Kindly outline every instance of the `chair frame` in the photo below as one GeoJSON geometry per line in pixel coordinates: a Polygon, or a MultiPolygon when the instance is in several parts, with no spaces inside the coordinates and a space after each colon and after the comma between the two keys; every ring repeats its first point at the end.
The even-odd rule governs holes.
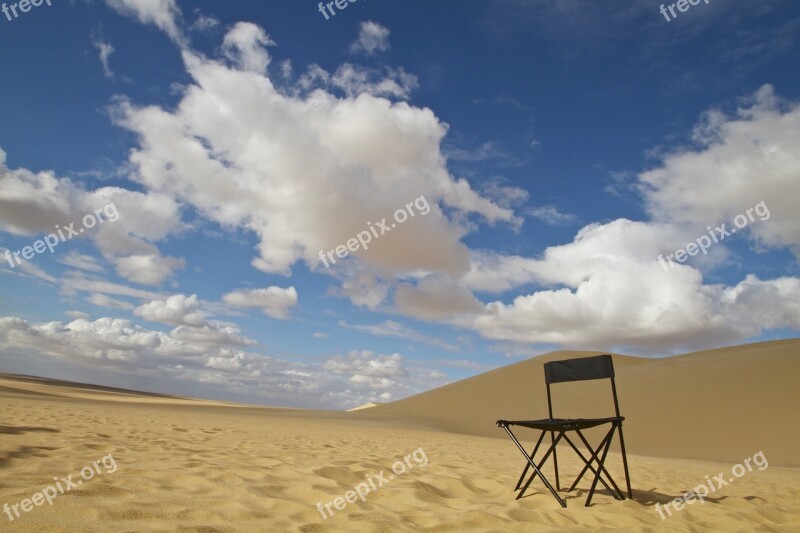
{"type": "Polygon", "coordinates": [[[498,420],[497,425],[503,428],[526,458],[526,465],[514,489],[518,493],[515,499],[520,499],[531,484],[535,477],[539,476],[547,488],[563,508],[567,508],[566,502],[557,492],[561,490],[558,468],[557,445],[563,439],[567,442],[586,465],[567,491],[571,493],[589,469],[593,472],[594,478],[585,505],[589,506],[598,483],[602,483],[615,499],[624,500],[624,495],[605,468],[605,461],[616,431],[618,431],[628,497],[632,499],[632,492],[622,426],[624,418],[620,414],[612,357],[605,353],[604,355],[548,362],[544,366],[549,418],[542,420],[514,421],[498,420]],[[616,416],[602,419],[554,419],[553,414],[551,384],[565,382],[592,380],[610,379],[615,412],[616,416]],[[531,453],[528,453],[511,430],[512,424],[541,430],[540,435],[531,453]],[[605,424],[611,424],[609,430],[596,448],[592,447],[581,430],[605,424]],[[556,488],[554,488],[540,470],[552,453],[553,457],[556,488]],[[550,433],[551,440],[550,447],[538,464],[533,460],[546,434],[550,433]],[[566,433],[575,432],[590,454],[588,460],[566,433]],[[531,467],[534,471],[524,485],[521,485],[531,467]],[[592,465],[596,461],[598,465],[597,469],[592,465]],[[611,486],[604,480],[604,474],[611,486]]]}

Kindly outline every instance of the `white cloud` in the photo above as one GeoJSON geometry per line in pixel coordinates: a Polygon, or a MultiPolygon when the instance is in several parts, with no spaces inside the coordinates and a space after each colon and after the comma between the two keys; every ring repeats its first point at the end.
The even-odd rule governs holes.
{"type": "Polygon", "coordinates": [[[211,15],[205,15],[199,14],[196,18],[192,23],[190,27],[191,31],[203,32],[207,32],[212,29],[218,27],[220,23],[219,19],[211,15]]]}
{"type": "Polygon", "coordinates": [[[336,374],[344,374],[348,376],[348,380],[351,385],[357,387],[363,387],[380,394],[380,399],[384,401],[392,401],[393,397],[393,391],[403,388],[402,382],[409,378],[409,372],[403,367],[403,356],[397,353],[389,355],[380,355],[370,351],[351,351],[345,356],[333,356],[324,364],[323,368],[336,374]]]}
{"type": "Polygon", "coordinates": [[[461,282],[471,290],[480,292],[501,293],[513,289],[518,288],[537,280],[537,263],[535,259],[516,256],[501,255],[488,251],[473,251],[471,257],[471,267],[469,272],[462,277],[461,282]]]}
{"type": "Polygon", "coordinates": [[[395,302],[397,310],[402,314],[428,320],[443,320],[465,314],[470,314],[481,311],[483,307],[481,303],[468,288],[454,281],[447,276],[437,275],[431,275],[421,279],[415,287],[409,284],[400,284],[395,291],[395,302]]]}
{"type": "Polygon", "coordinates": [[[347,372],[357,375],[382,378],[405,378],[409,376],[407,370],[402,366],[403,356],[397,353],[390,355],[377,355],[373,352],[369,351],[350,351],[346,357],[335,356],[331,358],[325,363],[324,368],[337,372],[347,372]]]}
{"type": "Polygon", "coordinates": [[[134,310],[134,314],[148,321],[159,322],[166,324],[178,326],[183,325],[187,326],[200,327],[207,325],[205,318],[205,314],[200,309],[200,304],[196,295],[186,296],[181,294],[177,294],[161,300],[153,300],[141,305],[134,310]]]}
{"type": "Polygon", "coordinates": [[[419,86],[416,76],[406,72],[401,68],[387,68],[382,79],[379,71],[346,63],[338,68],[330,79],[331,85],[342,90],[349,98],[362,94],[369,94],[375,96],[382,96],[400,99],[408,99],[412,91],[419,86]]]}
{"type": "Polygon", "coordinates": [[[104,294],[98,293],[93,293],[84,299],[88,302],[94,305],[111,309],[127,310],[131,310],[135,308],[135,306],[129,302],[123,300],[112,298],[104,294]]]}
{"type": "Polygon", "coordinates": [[[225,35],[222,47],[222,51],[224,55],[242,70],[252,71],[259,74],[266,74],[270,59],[265,46],[276,44],[266,35],[263,29],[253,23],[239,22],[225,35]]]}
{"type": "Polygon", "coordinates": [[[261,309],[264,314],[273,318],[280,319],[285,319],[289,318],[291,310],[298,302],[298,295],[294,287],[283,288],[272,286],[266,288],[234,291],[223,296],[223,301],[229,304],[240,307],[261,309]]]}
{"type": "Polygon", "coordinates": [[[734,117],[729,117],[718,111],[709,112],[695,129],[693,140],[700,148],[685,147],[666,155],[661,166],[641,174],[639,180],[648,209],[654,220],[687,226],[687,239],[706,233],[706,227],[726,222],[730,225],[732,218],[763,201],[772,215],[769,221],[750,225],[746,234],[761,245],[772,248],[789,247],[800,259],[800,218],[796,195],[787,192],[796,191],[800,182],[800,105],[783,101],[776,97],[772,86],[764,85],[749,101],[749,106],[738,109],[734,117]]]}
{"type": "Polygon", "coordinates": [[[255,345],[257,342],[241,334],[240,330],[236,325],[213,321],[198,327],[182,325],[174,329],[169,333],[170,337],[181,341],[203,345],[234,346],[238,346],[255,345]]]}
{"type": "MultiPolygon", "coordinates": [[[[6,153],[0,148],[0,230],[16,235],[30,236],[53,233],[57,237],[58,229],[74,224],[76,229],[80,227],[83,216],[100,211],[104,221],[74,239],[90,239],[95,243],[106,259],[115,264],[119,274],[133,281],[146,284],[159,284],[171,274],[172,270],[183,266],[183,259],[162,257],[157,247],[152,243],[184,229],[177,203],[163,194],[134,192],[117,187],[104,187],[89,192],[66,178],[59,178],[51,171],[35,173],[23,168],[10,169],[5,166],[6,153]],[[112,203],[115,208],[106,210],[112,203]],[[112,219],[115,212],[118,218],[112,219]]],[[[64,253],[72,243],[68,241],[58,243],[57,252],[64,253]]]]}
{"type": "Polygon", "coordinates": [[[369,94],[373,96],[405,100],[409,98],[412,91],[418,87],[418,78],[401,68],[394,68],[374,69],[348,63],[343,63],[332,75],[314,63],[298,81],[298,88],[307,93],[315,89],[336,90],[343,92],[347,97],[355,97],[361,94],[369,94]]]}
{"type": "Polygon", "coordinates": [[[435,337],[425,335],[413,329],[398,322],[390,320],[387,320],[381,323],[373,325],[357,324],[350,324],[345,321],[340,321],[339,325],[345,328],[373,335],[380,336],[402,338],[454,351],[458,349],[456,345],[445,342],[435,337]]]}
{"type": "Polygon", "coordinates": [[[557,207],[550,205],[545,205],[531,208],[527,212],[528,215],[537,219],[551,226],[566,225],[573,223],[577,220],[577,215],[560,212],[557,207]]]}
{"type": "Polygon", "coordinates": [[[350,45],[350,49],[351,53],[362,53],[368,56],[374,55],[377,52],[381,52],[388,51],[390,47],[389,40],[390,30],[376,22],[370,21],[361,22],[359,33],[357,40],[350,45]]]}
{"type": "Polygon", "coordinates": [[[102,318],[92,322],[82,319],[75,320],[67,324],[55,322],[32,326],[27,321],[14,317],[0,318],[0,349],[10,346],[38,351],[56,357],[74,357],[96,361],[101,360],[109,362],[133,362],[142,356],[145,352],[159,348],[164,334],[144,330],[125,320],[106,318],[102,318]]]}
{"type": "Polygon", "coordinates": [[[341,265],[341,271],[335,273],[340,280],[340,287],[329,290],[329,294],[349,298],[352,303],[357,306],[365,307],[371,310],[377,310],[385,301],[390,294],[391,283],[380,280],[375,268],[347,265],[341,265]]]}
{"type": "Polygon", "coordinates": [[[187,296],[182,294],[176,294],[162,299],[154,300],[144,303],[133,310],[133,314],[146,320],[176,326],[169,334],[171,338],[192,344],[222,346],[238,346],[255,345],[257,342],[242,335],[239,327],[233,324],[208,319],[212,314],[211,308],[218,307],[212,303],[201,302],[196,295],[187,296]]]}
{"type": "Polygon", "coordinates": [[[73,271],[64,279],[61,288],[61,293],[66,296],[72,296],[80,292],[108,294],[127,297],[145,301],[159,299],[163,297],[161,294],[154,292],[130,287],[103,280],[87,278],[83,273],[73,271]]]}
{"type": "Polygon", "coordinates": [[[525,190],[521,188],[504,184],[509,180],[499,176],[494,176],[485,183],[482,189],[483,194],[499,205],[505,208],[510,208],[517,205],[525,203],[529,197],[529,193],[525,190]]]}
{"type": "Polygon", "coordinates": [[[97,261],[94,257],[74,251],[70,251],[70,252],[58,258],[58,262],[71,267],[88,272],[95,273],[101,273],[106,270],[97,261]]]}
{"type": "MultiPolygon", "coordinates": [[[[196,208],[201,215],[226,227],[251,230],[260,240],[253,266],[268,273],[289,274],[293,263],[304,260],[313,270],[319,268],[318,251],[331,249],[367,228],[367,222],[383,220],[412,199],[425,195],[432,207],[426,217],[415,217],[332,269],[331,275],[345,277],[358,264],[364,283],[350,283],[354,287],[382,287],[407,271],[462,273],[468,269],[468,252],[460,239],[475,226],[466,219],[473,214],[492,224],[502,221],[516,226],[522,221],[509,209],[500,206],[476,193],[466,180],[455,180],[448,172],[439,145],[448,128],[428,110],[374,96],[371,92],[406,93],[406,89],[364,89],[360,70],[349,66],[327,81],[346,88],[346,97],[337,97],[322,88],[287,95],[275,88],[269,79],[247,67],[249,60],[234,67],[184,50],[185,65],[194,82],[186,88],[182,99],[173,110],[136,106],[123,100],[116,105],[116,122],[137,134],[139,147],[129,156],[137,181],[150,190],[196,208]]],[[[239,48],[251,51],[263,50],[262,31],[250,30],[235,34],[239,48]]],[[[364,296],[355,289],[347,295],[355,300],[364,296]]]]}
{"type": "Polygon", "coordinates": [[[120,276],[137,283],[147,285],[161,285],[172,274],[175,269],[180,269],[185,267],[185,260],[181,258],[168,257],[164,257],[159,254],[144,254],[140,255],[132,255],[113,259],[117,267],[117,272],[120,276]]]}
{"type": "Polygon", "coordinates": [[[113,78],[114,74],[109,65],[109,57],[115,50],[113,46],[110,43],[99,40],[94,40],[93,44],[98,51],[99,56],[103,69],[105,77],[109,78],[113,78]]]}
{"type": "Polygon", "coordinates": [[[78,193],[76,187],[67,180],[58,180],[52,172],[41,172],[36,174],[26,169],[11,170],[6,165],[6,154],[0,147],[0,229],[14,235],[32,236],[37,233],[49,232],[59,223],[63,223],[71,218],[74,200],[78,193]]]}

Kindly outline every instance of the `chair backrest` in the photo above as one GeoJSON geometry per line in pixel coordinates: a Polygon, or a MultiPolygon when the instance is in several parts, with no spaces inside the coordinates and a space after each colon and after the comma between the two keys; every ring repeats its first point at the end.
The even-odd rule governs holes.
{"type": "Polygon", "coordinates": [[[544,364],[545,381],[547,388],[549,416],[553,418],[550,384],[557,383],[601,379],[611,379],[612,391],[616,416],[620,416],[615,383],[615,375],[611,355],[605,354],[603,355],[549,362],[544,364]]]}

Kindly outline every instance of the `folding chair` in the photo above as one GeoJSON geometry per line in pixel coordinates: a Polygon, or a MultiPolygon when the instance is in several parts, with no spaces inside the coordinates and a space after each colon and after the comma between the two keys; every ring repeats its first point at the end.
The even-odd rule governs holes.
{"type": "Polygon", "coordinates": [[[566,492],[572,491],[588,470],[595,474],[584,506],[589,506],[599,481],[617,500],[625,500],[622,492],[608,472],[604,465],[614,434],[618,431],[628,495],[632,499],[632,494],[622,428],[624,417],[620,416],[612,358],[609,354],[590,357],[544,363],[544,369],[548,403],[549,419],[516,421],[498,420],[497,425],[503,428],[526,458],[526,464],[515,488],[518,493],[515,499],[520,499],[537,475],[562,507],[566,508],[566,501],[559,496],[560,486],[556,445],[562,440],[568,443],[586,465],[566,492]],[[559,419],[553,418],[550,384],[577,381],[601,379],[610,378],[616,416],[606,418],[584,419],[559,419]],[[528,454],[523,446],[511,430],[509,426],[519,426],[540,430],[541,434],[532,452],[528,454]],[[596,448],[592,447],[581,431],[610,423],[609,430],[596,448]],[[541,470],[551,453],[553,457],[556,488],[546,479],[541,470]],[[551,445],[538,464],[533,460],[545,436],[549,431],[551,438],[551,445]],[[589,453],[589,458],[585,457],[566,433],[575,432],[589,453]],[[534,470],[526,483],[522,484],[529,469],[534,470]],[[592,465],[597,461],[597,469],[592,465]]]}

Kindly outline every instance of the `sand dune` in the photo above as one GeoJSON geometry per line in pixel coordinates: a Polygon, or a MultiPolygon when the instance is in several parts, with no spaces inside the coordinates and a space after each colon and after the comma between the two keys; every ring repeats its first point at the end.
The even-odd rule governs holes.
{"type": "MultiPolygon", "coordinates": [[[[514,365],[402,401],[349,413],[252,407],[11,376],[0,377],[0,504],[14,505],[70,474],[79,481],[81,469],[111,455],[117,469],[101,471],[79,486],[31,510],[12,521],[0,512],[2,531],[78,532],[137,531],[561,531],[618,530],[641,531],[797,531],[800,527],[800,471],[780,464],[797,464],[797,424],[791,413],[797,397],[789,383],[797,374],[797,341],[785,341],[694,354],[656,361],[620,356],[615,359],[630,455],[635,500],[619,502],[599,491],[590,508],[583,507],[588,483],[566,496],[569,506],[565,511],[538,484],[519,502],[511,491],[522,464],[520,454],[494,425],[495,418],[543,415],[541,361],[566,355],[555,354],[514,365]],[[654,505],[663,505],[761,449],[770,462],[766,470],[755,469],[709,496],[662,520],[654,505]],[[386,483],[325,519],[318,509],[384,471],[386,483]],[[408,456],[406,472],[395,476],[390,467],[408,456]]],[[[564,415],[591,396],[567,389],[562,396],[564,415]]],[[[559,456],[565,479],[575,475],[581,465],[565,452],[559,456]]],[[[608,464],[613,475],[620,476],[619,455],[612,455],[608,464]]],[[[607,407],[591,399],[590,410],[607,407]]]]}
{"type": "MultiPolygon", "coordinates": [[[[800,340],[794,339],[713,350],[660,359],[649,359],[615,355],[614,360],[621,413],[626,417],[625,436],[629,452],[648,456],[735,461],[762,449],[775,465],[800,466],[800,425],[797,414],[800,373],[800,340]]],[[[547,361],[592,355],[602,352],[557,352],[508,366],[413,397],[373,408],[356,415],[367,417],[395,417],[411,419],[450,431],[474,435],[506,437],[493,423],[498,419],[529,419],[547,417],[547,407],[542,364],[547,361]]],[[[554,416],[607,416],[614,412],[608,380],[553,385],[554,416]]]]}

